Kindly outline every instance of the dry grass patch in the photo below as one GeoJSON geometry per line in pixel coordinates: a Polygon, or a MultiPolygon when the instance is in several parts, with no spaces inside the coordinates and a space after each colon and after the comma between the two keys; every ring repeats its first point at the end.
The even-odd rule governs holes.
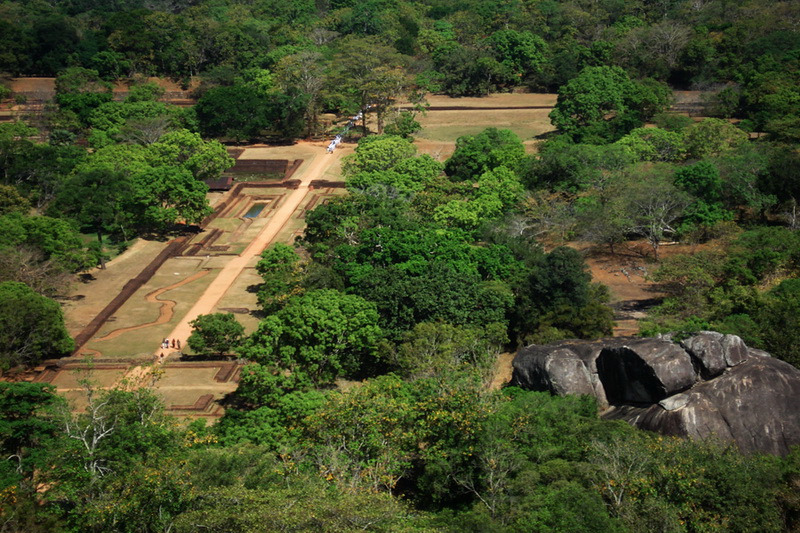
{"type": "Polygon", "coordinates": [[[121,379],[126,373],[126,369],[94,369],[90,371],[85,369],[64,369],[60,370],[50,383],[58,389],[83,389],[83,385],[79,382],[87,380],[96,387],[111,387],[121,379]]]}
{"type": "Polygon", "coordinates": [[[511,130],[523,140],[532,139],[540,135],[554,130],[548,116],[549,110],[529,109],[499,110],[476,110],[460,110],[430,111],[424,116],[420,116],[418,120],[422,126],[422,131],[418,133],[419,138],[435,141],[454,141],[460,136],[477,134],[489,127],[511,130]]]}
{"type": "Polygon", "coordinates": [[[499,107],[554,106],[557,100],[557,94],[547,93],[499,93],[481,97],[465,97],[455,98],[444,95],[427,95],[427,101],[431,107],[437,107],[446,106],[450,107],[455,106],[476,108],[487,107],[499,107]]]}
{"type": "Polygon", "coordinates": [[[160,294],[156,302],[150,302],[145,298],[153,292],[185,280],[193,273],[197,272],[197,266],[202,260],[186,260],[186,258],[175,258],[168,261],[164,265],[149,282],[130,298],[115,315],[115,320],[107,322],[94,338],[87,343],[86,348],[99,351],[103,357],[148,357],[159,348],[160,340],[167,336],[178,322],[199,298],[217,275],[217,270],[160,294]],[[166,306],[166,301],[176,302],[166,317],[162,315],[162,306],[166,306]],[[119,333],[124,328],[135,328],[119,333]]]}
{"type": "Polygon", "coordinates": [[[85,283],[77,282],[70,287],[68,294],[71,300],[62,302],[67,329],[72,336],[77,335],[114,298],[125,283],[139,274],[144,267],[148,264],[163,250],[167,243],[160,241],[150,241],[139,239],[129,247],[127,251],[108,263],[105,270],[95,269],[89,272],[94,279],[85,283]]]}

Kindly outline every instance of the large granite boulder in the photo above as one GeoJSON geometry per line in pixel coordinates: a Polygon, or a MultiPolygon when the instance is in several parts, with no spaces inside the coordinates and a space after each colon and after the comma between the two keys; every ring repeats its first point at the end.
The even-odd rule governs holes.
{"type": "Polygon", "coordinates": [[[514,359],[514,374],[516,380],[529,384],[529,388],[537,390],[546,390],[558,395],[574,394],[579,395],[594,395],[595,392],[587,366],[574,351],[567,347],[557,347],[553,349],[547,346],[534,346],[527,348],[514,359]],[[525,364],[517,364],[524,359],[525,364]]]}
{"type": "Polygon", "coordinates": [[[742,451],[785,454],[792,445],[800,444],[800,370],[772,358],[764,351],[748,349],[739,337],[711,332],[702,332],[677,344],[668,337],[649,339],[618,338],[595,341],[567,341],[541,346],[529,346],[519,352],[513,363],[512,384],[528,389],[548,391],[554,394],[591,394],[596,397],[605,417],[623,419],[641,428],[667,434],[701,439],[712,437],[736,443],[742,451]]]}
{"type": "Polygon", "coordinates": [[[599,342],[564,341],[548,345],[534,345],[522,349],[513,361],[512,385],[533,390],[549,391],[554,394],[595,394],[603,405],[607,397],[609,403],[653,403],[671,394],[687,389],[695,383],[697,376],[690,356],[679,346],[667,340],[659,339],[609,339],[599,342]],[[590,392],[585,379],[587,375],[592,386],[590,392]]]}
{"type": "Polygon", "coordinates": [[[564,341],[549,345],[532,345],[520,350],[513,361],[512,385],[531,390],[546,391],[559,395],[574,394],[587,394],[596,396],[602,408],[608,407],[603,386],[599,378],[595,361],[603,348],[604,342],[572,340],[564,341]]]}
{"type": "Polygon", "coordinates": [[[701,333],[682,342],[681,345],[693,359],[703,379],[707,379],[718,376],[728,367],[725,356],[722,343],[724,335],[716,332],[701,332],[701,333]]]}
{"type": "Polygon", "coordinates": [[[797,405],[800,398],[800,371],[787,363],[768,357],[753,357],[726,372],[720,377],[699,383],[690,390],[668,398],[648,407],[630,407],[619,413],[610,412],[605,416],[624,419],[640,428],[671,435],[701,439],[712,437],[736,443],[740,450],[747,453],[758,452],[786,455],[790,446],[800,444],[800,410],[797,405]]]}
{"type": "Polygon", "coordinates": [[[688,353],[679,346],[667,340],[654,338],[650,339],[637,339],[618,346],[608,346],[601,351],[596,361],[598,374],[603,385],[609,403],[654,403],[666,397],[689,388],[696,382],[697,377],[692,360],[688,353]]]}
{"type": "Polygon", "coordinates": [[[744,342],[736,335],[726,335],[716,332],[703,331],[679,344],[689,353],[703,379],[709,379],[720,375],[726,368],[735,366],[744,362],[748,357],[748,349],[744,342]]]}

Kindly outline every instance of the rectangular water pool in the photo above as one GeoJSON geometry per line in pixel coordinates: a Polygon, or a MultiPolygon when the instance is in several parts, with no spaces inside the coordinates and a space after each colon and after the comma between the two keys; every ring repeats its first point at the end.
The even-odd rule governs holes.
{"type": "Polygon", "coordinates": [[[267,204],[265,203],[254,203],[250,208],[244,215],[243,218],[255,218],[259,216],[267,204]]]}

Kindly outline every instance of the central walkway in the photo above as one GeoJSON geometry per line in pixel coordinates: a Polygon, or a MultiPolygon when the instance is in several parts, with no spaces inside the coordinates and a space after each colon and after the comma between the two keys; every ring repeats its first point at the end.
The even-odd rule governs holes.
{"type": "MultiPolygon", "coordinates": [[[[322,178],[328,168],[341,156],[341,152],[330,154],[321,153],[313,160],[308,168],[300,171],[300,186],[290,194],[271,218],[269,222],[241,254],[229,261],[195,304],[177,325],[167,338],[181,341],[181,346],[185,346],[192,329],[190,323],[200,315],[212,313],[220,301],[241,273],[255,257],[259,256],[274,239],[290,219],[292,215],[302,202],[308,192],[311,181],[322,178]]],[[[159,349],[155,354],[167,356],[172,350],[159,349]]]]}

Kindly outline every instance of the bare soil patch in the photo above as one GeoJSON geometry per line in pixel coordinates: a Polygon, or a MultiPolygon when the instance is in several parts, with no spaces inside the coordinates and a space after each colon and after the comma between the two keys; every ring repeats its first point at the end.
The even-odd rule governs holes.
{"type": "MultiPolygon", "coordinates": [[[[614,255],[607,247],[599,247],[586,243],[573,243],[569,245],[584,253],[593,281],[602,283],[608,287],[611,295],[611,306],[615,311],[616,326],[614,330],[614,336],[623,336],[636,335],[639,331],[638,322],[647,316],[648,309],[659,304],[665,295],[657,284],[649,278],[660,266],[652,259],[652,249],[643,241],[631,241],[616,247],[614,255]]],[[[660,260],[673,256],[693,253],[706,246],[683,244],[662,244],[659,250],[660,260]]]]}

